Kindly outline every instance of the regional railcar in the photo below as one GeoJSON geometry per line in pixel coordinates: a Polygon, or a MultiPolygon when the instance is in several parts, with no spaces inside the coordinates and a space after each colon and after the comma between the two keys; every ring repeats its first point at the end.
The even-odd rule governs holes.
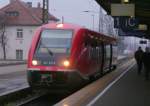
{"type": "Polygon", "coordinates": [[[110,37],[88,29],[78,26],[71,24],[64,23],[62,24],[50,23],[52,24],[47,24],[42,26],[38,28],[33,38],[33,40],[29,51],[28,60],[28,68],[27,73],[28,81],[29,85],[33,87],[40,86],[45,86],[49,87],[53,89],[65,88],[66,89],[68,88],[77,86],[81,84],[85,81],[94,79],[96,75],[102,75],[106,70],[110,70],[114,67],[116,66],[116,60],[117,56],[116,53],[116,38],[110,37]]]}

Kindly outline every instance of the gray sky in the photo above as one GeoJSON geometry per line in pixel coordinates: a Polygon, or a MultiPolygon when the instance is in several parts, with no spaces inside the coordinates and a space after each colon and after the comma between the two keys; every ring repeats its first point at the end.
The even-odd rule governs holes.
{"type": "MultiPolygon", "coordinates": [[[[64,18],[66,23],[67,22],[72,23],[87,27],[88,28],[93,29],[93,16],[91,15],[94,15],[94,29],[98,31],[99,14],[98,11],[99,13],[99,5],[94,1],[96,0],[49,0],[49,12],[58,18],[61,19],[62,15],[64,18]],[[82,12],[84,11],[88,11],[86,10],[93,11],[95,12],[88,13],[82,12]]],[[[10,2],[8,1],[10,0],[0,0],[0,8],[1,8],[10,2]]],[[[32,1],[34,6],[37,6],[37,3],[40,2],[42,3],[43,0],[22,0],[26,2],[28,1],[32,1]]],[[[129,41],[129,42],[134,41],[140,42],[139,41],[140,39],[138,38],[137,37],[135,41],[134,38],[129,41]]],[[[133,46],[127,48],[129,48],[129,49],[133,46]]],[[[128,40],[130,39],[128,38],[127,38],[128,40]]],[[[144,44],[143,46],[145,46],[144,44]]]]}
{"type": "Polygon", "coordinates": [[[93,24],[93,19],[92,14],[96,15],[94,16],[95,20],[95,25],[97,21],[98,23],[98,17],[99,5],[93,0],[50,0],[50,5],[51,13],[52,13],[58,17],[61,18],[63,16],[66,22],[69,22],[77,24],[88,27],[88,28],[92,28],[93,24]],[[87,11],[85,10],[95,11],[98,13],[86,13],[82,11],[87,11]]]}
{"type": "MultiPolygon", "coordinates": [[[[98,19],[99,5],[94,1],[96,0],[49,0],[49,12],[52,13],[52,14],[60,19],[61,19],[62,15],[64,18],[65,22],[73,23],[76,24],[87,27],[88,28],[92,29],[93,27],[93,17],[94,19],[94,28],[97,29],[98,29],[98,19]],[[93,11],[95,12],[92,12],[86,13],[82,11],[88,11],[86,10],[93,11]],[[94,16],[94,17],[92,16],[93,14],[94,16]]],[[[34,6],[38,6],[37,5],[38,2],[42,2],[44,0],[22,0],[26,2],[28,1],[32,1],[34,6]]],[[[10,2],[9,1],[9,0],[0,0],[0,8],[10,2]]]]}

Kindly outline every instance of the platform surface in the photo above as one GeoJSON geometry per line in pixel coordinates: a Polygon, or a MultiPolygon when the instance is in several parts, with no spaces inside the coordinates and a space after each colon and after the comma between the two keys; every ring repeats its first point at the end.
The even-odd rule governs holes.
{"type": "Polygon", "coordinates": [[[94,106],[150,106],[150,80],[146,81],[144,77],[144,70],[142,70],[142,74],[140,75],[137,74],[137,70],[136,65],[132,68],[124,75],[115,83],[100,97],[91,105],[94,106]]]}

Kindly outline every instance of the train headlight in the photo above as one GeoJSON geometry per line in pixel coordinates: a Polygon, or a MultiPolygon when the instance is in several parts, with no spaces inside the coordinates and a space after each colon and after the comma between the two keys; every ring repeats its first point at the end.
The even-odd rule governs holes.
{"type": "Polygon", "coordinates": [[[32,60],[32,65],[36,66],[37,64],[38,66],[38,61],[36,60],[32,60]]]}
{"type": "Polygon", "coordinates": [[[63,24],[61,22],[59,25],[58,23],[56,27],[58,28],[62,28],[63,26],[63,24]]]}
{"type": "Polygon", "coordinates": [[[63,63],[64,66],[67,67],[71,64],[70,63],[68,60],[65,60],[63,63]]]}

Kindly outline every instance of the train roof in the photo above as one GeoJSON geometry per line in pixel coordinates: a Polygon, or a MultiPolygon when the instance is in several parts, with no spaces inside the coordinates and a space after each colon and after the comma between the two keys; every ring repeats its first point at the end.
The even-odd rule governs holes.
{"type": "Polygon", "coordinates": [[[85,28],[83,27],[78,25],[67,23],[48,23],[50,24],[46,24],[41,27],[43,28],[47,28],[56,29],[54,28],[61,29],[70,29],[77,30],[85,28]]]}
{"type": "Polygon", "coordinates": [[[45,28],[50,29],[48,28],[53,29],[71,29],[75,31],[76,32],[82,29],[83,30],[88,31],[86,32],[93,34],[91,35],[96,36],[99,37],[96,35],[100,35],[103,36],[107,38],[113,38],[114,40],[114,37],[105,35],[105,34],[100,33],[86,28],[78,25],[67,23],[62,23],[64,24],[60,23],[50,23],[46,24],[42,26],[41,27],[41,28],[45,28]]]}

